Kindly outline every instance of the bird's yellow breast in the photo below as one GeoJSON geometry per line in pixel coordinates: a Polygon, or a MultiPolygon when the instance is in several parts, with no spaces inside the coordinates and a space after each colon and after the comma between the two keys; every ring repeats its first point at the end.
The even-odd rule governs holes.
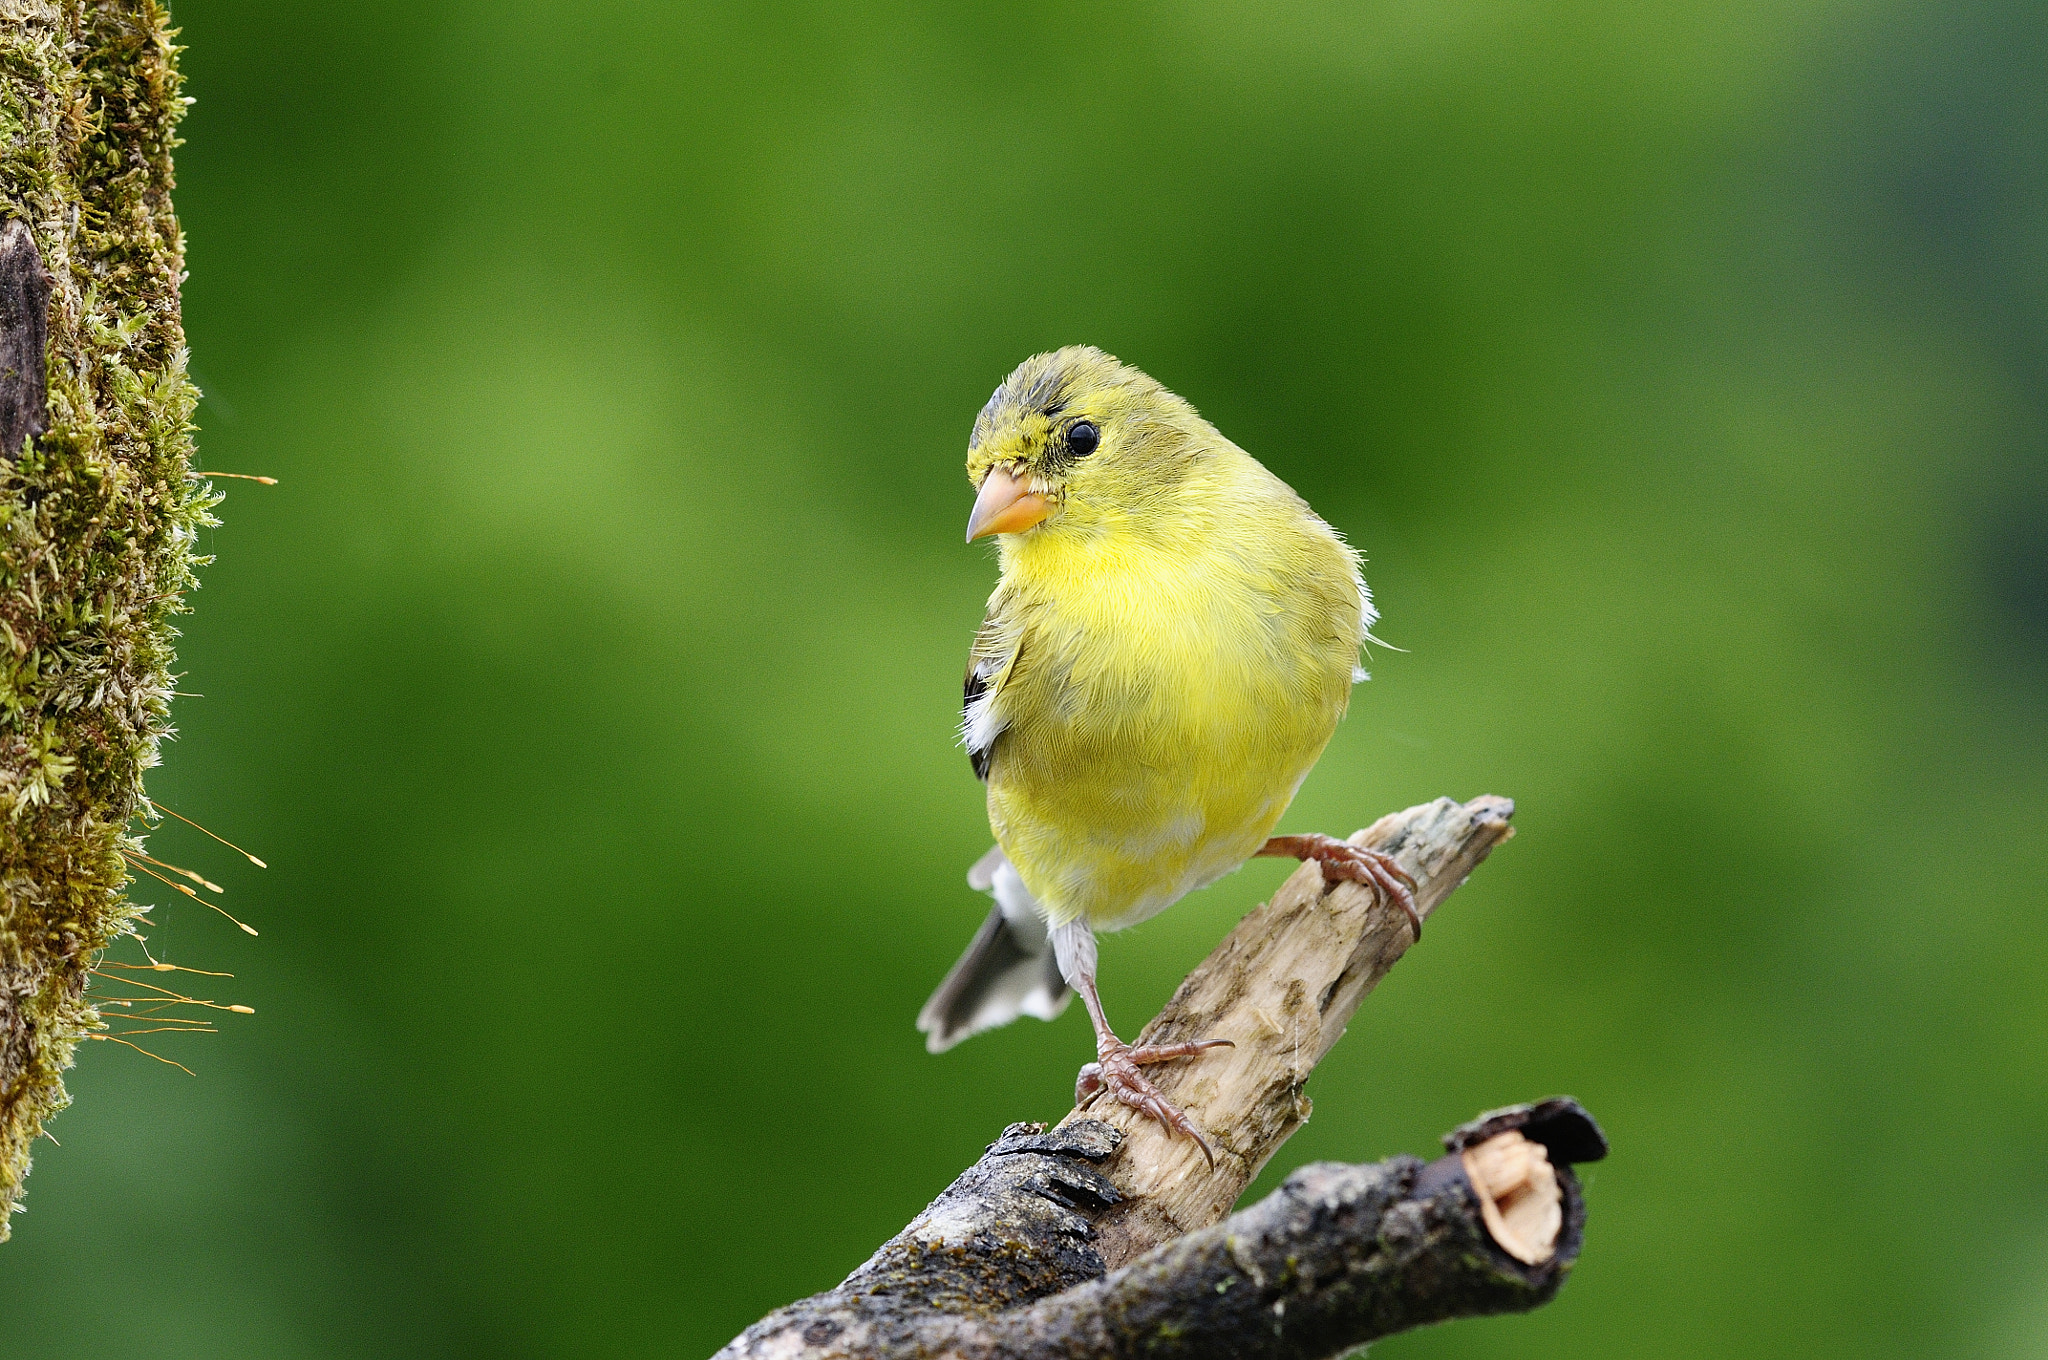
{"type": "Polygon", "coordinates": [[[1346,707],[1363,628],[1355,556],[1289,492],[1247,457],[1238,482],[1216,488],[1213,511],[1164,534],[1115,529],[1092,535],[1026,535],[1005,550],[1004,579],[993,604],[1017,651],[998,698],[1005,727],[992,752],[988,797],[991,823],[1006,853],[1056,924],[1083,916],[1105,929],[1135,922],[1236,867],[1259,849],[1331,736],[1346,707]]]}

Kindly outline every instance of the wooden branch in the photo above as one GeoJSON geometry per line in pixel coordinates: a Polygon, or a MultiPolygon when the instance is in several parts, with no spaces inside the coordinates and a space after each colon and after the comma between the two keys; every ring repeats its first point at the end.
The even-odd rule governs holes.
{"type": "Polygon", "coordinates": [[[839,1288],[777,1312],[737,1337],[716,1360],[836,1360],[840,1357],[956,1357],[960,1360],[1046,1360],[1139,1355],[1197,1360],[1276,1357],[1316,1360],[1400,1331],[1452,1318],[1532,1309],[1555,1295],[1582,1247],[1586,1207],[1571,1164],[1605,1155],[1604,1137],[1576,1101],[1557,1099],[1496,1112],[1445,1136],[1451,1154],[1428,1164],[1404,1155],[1364,1167],[1322,1162],[1299,1170],[1268,1198],[1221,1223],[1176,1239],[1105,1277],[1088,1242],[1088,1218],[1118,1193],[1097,1168],[1122,1139],[1101,1121],[1080,1120],[1047,1134],[1034,1125],[1014,1125],[967,1174],[839,1288]],[[1541,1251],[1510,1251],[1490,1229],[1490,1187],[1474,1183],[1469,1170],[1481,1145],[1522,1165],[1547,1167],[1546,1190],[1527,1193],[1556,1223],[1541,1251]]]}
{"type": "MultiPolygon", "coordinates": [[[[791,1306],[756,1324],[720,1353],[729,1360],[842,1356],[1326,1355],[1399,1330],[1455,1316],[1533,1307],[1553,1294],[1578,1253],[1585,1211],[1569,1165],[1603,1156],[1606,1146],[1590,1116],[1566,1099],[1498,1111],[1445,1137],[1453,1154],[1427,1166],[1404,1156],[1371,1166],[1307,1167],[1259,1205],[1221,1222],[1245,1186],[1309,1112],[1301,1087],[1365,996],[1413,942],[1405,915],[1354,884],[1327,885],[1309,863],[1231,933],[1145,1030],[1141,1043],[1224,1036],[1238,1045],[1154,1074],[1163,1089],[1209,1131],[1222,1156],[1212,1172],[1193,1146],[1119,1106],[1072,1112],[1055,1130],[1015,1124],[958,1181],[837,1289],[791,1306]]],[[[1424,920],[1510,832],[1510,801],[1490,796],[1462,805],[1446,798],[1386,817],[1352,840],[1392,855],[1415,879],[1424,920]]]]}
{"type": "MultiPolygon", "coordinates": [[[[1266,904],[1249,914],[1188,978],[1135,1042],[1166,1044],[1200,1038],[1231,1038],[1236,1047],[1148,1069],[1148,1076],[1208,1134],[1219,1155],[1213,1173],[1190,1140],[1170,1138],[1158,1122],[1100,1100],[1087,1113],[1124,1131],[1126,1142],[1106,1170],[1125,1200],[1097,1223],[1098,1249],[1112,1269],[1156,1245],[1221,1220],[1265,1164],[1311,1112],[1302,1087],[1375,985],[1415,942],[1406,915],[1357,883],[1326,884],[1317,863],[1305,863],[1266,904]]],[[[1496,846],[1511,836],[1512,801],[1487,795],[1464,805],[1446,797],[1390,815],[1350,838],[1354,844],[1388,853],[1416,880],[1416,910],[1425,921],[1496,846]]]]}

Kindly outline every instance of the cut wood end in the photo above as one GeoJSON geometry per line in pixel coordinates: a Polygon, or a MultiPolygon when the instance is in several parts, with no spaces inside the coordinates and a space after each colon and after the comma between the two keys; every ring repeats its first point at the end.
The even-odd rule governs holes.
{"type": "Polygon", "coordinates": [[[1498,1246],[1524,1265],[1541,1266],[1552,1259],[1562,1224],[1562,1192],[1545,1147],[1510,1129],[1461,1152],[1462,1165],[1480,1200],[1483,1220],[1498,1246]]]}

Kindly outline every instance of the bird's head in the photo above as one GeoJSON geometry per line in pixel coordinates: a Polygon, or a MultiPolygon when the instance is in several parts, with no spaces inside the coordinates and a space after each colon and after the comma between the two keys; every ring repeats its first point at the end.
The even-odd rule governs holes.
{"type": "Polygon", "coordinates": [[[1207,427],[1191,406],[1140,371],[1091,346],[1073,346],[1027,359],[998,387],[974,423],[966,466],[978,495],[967,530],[968,541],[995,534],[1087,532],[1104,530],[1143,517],[1169,502],[1203,441],[1197,435],[1207,427]]]}

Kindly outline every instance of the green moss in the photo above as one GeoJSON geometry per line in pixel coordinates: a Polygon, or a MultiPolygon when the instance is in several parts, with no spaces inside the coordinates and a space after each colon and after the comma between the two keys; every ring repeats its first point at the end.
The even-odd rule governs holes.
{"type": "Polygon", "coordinates": [[[175,627],[197,564],[192,545],[218,497],[191,473],[191,418],[197,394],[188,379],[179,301],[184,245],[170,201],[175,130],[184,110],[168,13],[153,1],[30,3],[0,28],[0,217],[25,220],[52,276],[47,361],[49,431],[23,451],[0,451],[0,924],[0,1240],[19,1196],[33,1138],[67,1100],[60,1074],[99,1019],[85,993],[95,958],[134,923],[123,851],[140,849],[126,829],[144,803],[143,780],[167,731],[175,627]]]}

